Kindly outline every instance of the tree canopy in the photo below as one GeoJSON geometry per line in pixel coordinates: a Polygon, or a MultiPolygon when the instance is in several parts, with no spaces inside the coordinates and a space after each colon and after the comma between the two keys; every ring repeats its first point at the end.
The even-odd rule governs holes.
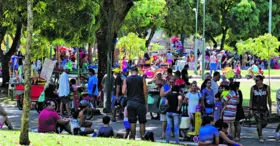
{"type": "Polygon", "coordinates": [[[271,35],[272,34],[266,34],[255,38],[251,38],[245,41],[241,41],[237,43],[238,53],[239,54],[243,54],[246,52],[248,52],[261,58],[262,59],[267,60],[273,57],[278,56],[280,55],[280,53],[276,50],[279,48],[280,44],[280,43],[276,37],[271,35]]]}

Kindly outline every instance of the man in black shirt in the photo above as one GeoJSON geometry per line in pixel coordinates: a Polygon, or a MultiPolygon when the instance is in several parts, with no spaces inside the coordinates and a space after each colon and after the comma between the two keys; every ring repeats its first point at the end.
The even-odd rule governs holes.
{"type": "Polygon", "coordinates": [[[145,133],[146,114],[147,112],[147,91],[146,82],[145,78],[142,77],[138,75],[138,71],[137,67],[132,67],[131,71],[131,75],[125,80],[124,79],[122,91],[123,94],[127,94],[127,103],[128,119],[131,124],[131,139],[135,139],[136,131],[137,116],[140,124],[140,132],[141,138],[143,138],[145,133]]]}
{"type": "Polygon", "coordinates": [[[272,104],[270,87],[267,85],[262,83],[264,78],[262,75],[258,75],[255,77],[256,85],[252,86],[250,96],[250,108],[254,116],[255,120],[257,124],[257,130],[259,138],[259,142],[261,143],[265,142],[264,141],[262,133],[262,129],[266,127],[268,122],[268,118],[271,114],[272,110],[272,104]],[[269,111],[267,105],[267,103],[269,106],[269,111]]]}
{"type": "Polygon", "coordinates": [[[112,122],[116,122],[117,105],[121,99],[122,98],[122,94],[121,90],[122,82],[121,73],[120,75],[121,70],[119,68],[115,68],[114,70],[113,68],[114,78],[114,83],[112,93],[113,91],[112,101],[111,99],[112,103],[111,108],[112,109],[112,113],[113,117],[112,118],[112,122]]]}
{"type": "Polygon", "coordinates": [[[227,62],[227,57],[224,50],[222,50],[221,53],[222,54],[221,65],[221,66],[223,70],[226,66],[227,62]]]}

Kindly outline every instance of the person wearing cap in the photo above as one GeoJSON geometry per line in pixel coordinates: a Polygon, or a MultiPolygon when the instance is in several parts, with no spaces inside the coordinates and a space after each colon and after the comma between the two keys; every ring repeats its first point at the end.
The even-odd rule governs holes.
{"type": "Polygon", "coordinates": [[[68,97],[70,93],[70,88],[68,74],[70,71],[69,67],[68,66],[64,66],[64,72],[60,75],[59,80],[59,85],[58,92],[60,93],[58,93],[61,100],[60,105],[60,114],[62,117],[63,113],[63,105],[65,105],[66,110],[68,114],[68,116],[72,116],[71,115],[68,104],[69,102],[69,97],[68,97]]]}
{"type": "Polygon", "coordinates": [[[92,127],[91,129],[92,123],[93,122],[86,121],[84,113],[88,110],[89,104],[90,103],[86,100],[81,100],[79,106],[80,110],[76,110],[73,114],[73,119],[71,121],[71,130],[72,130],[74,135],[85,135],[89,134],[94,133],[94,129],[92,127]],[[75,129],[78,128],[77,130],[75,129]]]}
{"type": "Polygon", "coordinates": [[[111,101],[112,105],[111,104],[112,114],[112,122],[116,122],[116,118],[117,110],[115,106],[117,102],[119,102],[121,100],[122,96],[121,88],[122,84],[122,80],[120,72],[121,72],[120,68],[115,68],[114,70],[113,68],[114,78],[114,83],[112,92],[113,92],[111,101]]]}
{"type": "MultiPolygon", "coordinates": [[[[89,75],[88,88],[88,92],[90,96],[91,99],[89,99],[95,101],[96,97],[97,99],[98,93],[98,79],[96,75],[94,70],[91,68],[89,69],[88,70],[89,75]]],[[[94,103],[94,107],[96,106],[94,101],[93,105],[94,103]]]]}
{"type": "Polygon", "coordinates": [[[136,67],[132,67],[131,71],[131,75],[125,80],[124,79],[122,91],[123,94],[127,94],[127,103],[128,119],[131,124],[131,139],[135,139],[136,132],[136,128],[137,118],[140,124],[140,134],[142,139],[144,137],[145,131],[146,115],[148,106],[147,105],[147,91],[146,82],[145,78],[142,77],[138,75],[138,68],[136,67]]]}

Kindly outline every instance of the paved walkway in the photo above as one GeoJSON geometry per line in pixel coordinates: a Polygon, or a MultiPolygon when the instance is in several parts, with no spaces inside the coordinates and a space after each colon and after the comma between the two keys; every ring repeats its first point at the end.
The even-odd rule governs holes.
{"type": "MultiPolygon", "coordinates": [[[[274,146],[279,146],[280,142],[275,141],[272,137],[273,137],[273,131],[276,127],[276,124],[270,124],[269,127],[264,130],[264,134],[266,137],[264,138],[268,138],[264,144],[260,144],[257,142],[257,138],[256,129],[253,125],[250,129],[250,127],[244,127],[242,128],[241,139],[241,143],[245,146],[267,146],[265,145],[274,146]]],[[[4,106],[4,109],[8,112],[9,118],[11,121],[15,129],[20,129],[21,118],[21,114],[22,112],[15,107],[13,106],[4,106]]],[[[164,142],[164,140],[160,140],[159,138],[161,135],[161,122],[157,120],[152,120],[148,120],[146,127],[147,131],[153,131],[155,135],[156,141],[160,142],[164,142]]],[[[38,114],[35,110],[31,110],[29,126],[31,131],[36,131],[38,122],[37,123],[38,114]]],[[[114,128],[115,132],[125,133],[122,121],[118,121],[110,124],[114,128]]],[[[93,125],[94,129],[98,130],[99,128],[102,124],[102,116],[95,116],[92,120],[94,124],[93,125]]],[[[198,145],[196,143],[188,142],[182,142],[182,144],[194,145],[198,145]]],[[[137,129],[137,136],[139,140],[139,126],[137,129]]],[[[147,115],[148,119],[150,119],[150,117],[148,113],[147,115]]],[[[170,139],[173,140],[175,139],[170,139]]]]}

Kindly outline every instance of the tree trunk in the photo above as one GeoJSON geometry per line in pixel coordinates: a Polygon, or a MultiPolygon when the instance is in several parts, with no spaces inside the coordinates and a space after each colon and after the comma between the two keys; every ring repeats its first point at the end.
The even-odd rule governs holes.
{"type": "Polygon", "coordinates": [[[226,34],[227,34],[228,27],[225,27],[222,32],[222,37],[221,41],[220,50],[224,50],[224,46],[226,38],[226,34]]]}
{"type": "Polygon", "coordinates": [[[209,36],[209,38],[213,43],[214,44],[213,47],[216,48],[218,47],[217,41],[215,39],[212,35],[206,32],[207,33],[205,33],[208,38],[209,36]]]}
{"type": "Polygon", "coordinates": [[[146,41],[146,48],[148,48],[153,37],[156,31],[156,27],[154,25],[151,29],[151,31],[147,40],[146,41]]]}
{"type": "Polygon", "coordinates": [[[93,47],[92,43],[89,43],[88,46],[88,58],[89,64],[92,64],[93,52],[93,47]]]}
{"type": "Polygon", "coordinates": [[[29,133],[28,135],[29,129],[29,125],[30,105],[30,101],[31,81],[31,46],[32,42],[33,22],[33,0],[27,0],[27,33],[26,52],[25,56],[24,75],[25,75],[24,98],[23,108],[21,122],[20,142],[18,142],[22,145],[28,145],[30,144],[29,137],[29,133]]]}
{"type": "MultiPolygon", "coordinates": [[[[9,75],[9,62],[12,55],[17,51],[17,47],[19,46],[19,42],[21,37],[22,23],[20,22],[18,22],[16,26],[16,33],[14,39],[13,37],[13,42],[11,47],[8,52],[4,55],[2,49],[0,49],[0,53],[1,61],[3,67],[2,76],[3,81],[2,82],[2,87],[8,87],[8,84],[5,83],[9,83],[10,76],[9,75]]],[[[1,34],[2,35],[0,31],[0,35],[2,38],[1,34]]]]}
{"type": "MultiPolygon", "coordinates": [[[[111,99],[111,89],[110,85],[112,85],[111,74],[112,68],[111,70],[112,64],[112,52],[114,48],[117,36],[117,33],[121,27],[122,23],[124,20],[129,10],[132,6],[134,1],[130,0],[103,0],[101,1],[100,12],[100,28],[97,30],[96,35],[97,42],[98,48],[98,71],[99,87],[101,82],[101,81],[106,72],[108,76],[106,85],[107,87],[107,99],[111,99]]],[[[106,106],[110,109],[110,104],[111,100],[107,100],[106,106]]]]}

